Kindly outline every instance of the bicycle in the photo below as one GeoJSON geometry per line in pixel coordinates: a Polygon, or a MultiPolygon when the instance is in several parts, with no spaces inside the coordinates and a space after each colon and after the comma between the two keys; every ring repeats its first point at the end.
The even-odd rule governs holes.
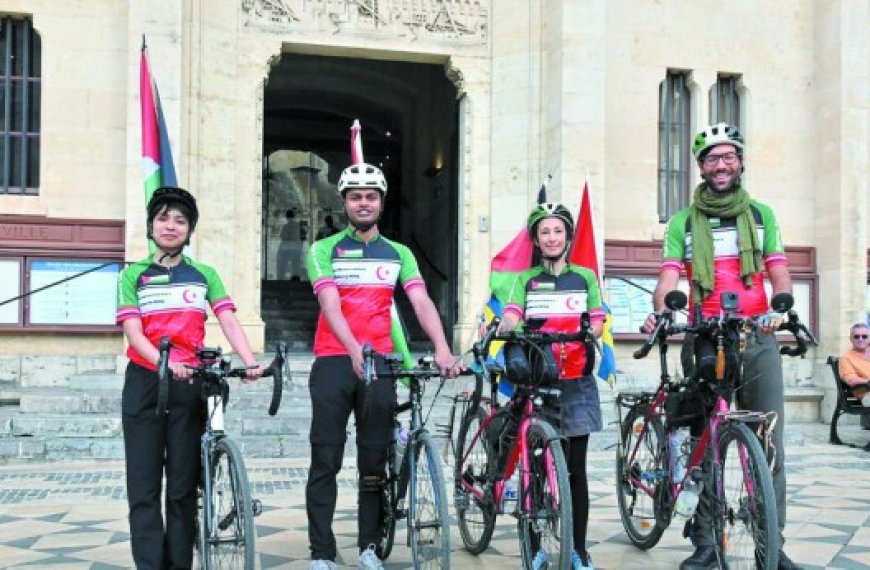
{"type": "MultiPolygon", "coordinates": [[[[710,484],[714,494],[712,510],[714,542],[720,567],[777,568],[780,544],[776,502],[771,472],[776,452],[771,440],[777,413],[731,410],[731,400],[742,385],[742,353],[747,335],[759,327],[758,319],[736,316],[737,298],[734,293],[722,293],[722,316],[704,319],[697,304],[692,325],[674,323],[674,314],[686,307],[686,295],[674,290],[664,298],[668,310],[658,316],[655,329],[633,357],[643,359],[655,344],[659,345],[661,381],[656,392],[621,393],[616,398],[618,424],[616,474],[618,503],[624,527],[633,545],[645,550],[655,546],[672,519],[678,499],[688,485],[710,484]],[[684,386],[670,379],[667,364],[667,337],[682,333],[693,333],[712,342],[715,352],[700,362],[684,386]],[[677,481],[672,466],[677,457],[671,457],[669,439],[675,429],[689,425],[704,426],[699,439],[690,438],[689,445],[679,451],[687,457],[685,474],[677,481]],[[711,458],[711,473],[705,473],[701,466],[709,447],[711,458]],[[680,402],[691,402],[690,406],[680,406],[680,402]]],[[[785,292],[773,297],[771,306],[780,313],[788,312],[788,318],[777,329],[792,332],[797,343],[796,348],[782,347],[780,353],[801,357],[807,352],[807,341],[816,342],[792,309],[793,297],[785,292]]],[[[688,536],[689,518],[684,536],[688,536]]]]}
{"type": "Polygon", "coordinates": [[[397,520],[407,519],[408,539],[414,568],[450,568],[450,539],[447,494],[443,472],[438,453],[422,415],[423,381],[442,375],[433,365],[431,357],[421,358],[416,368],[402,369],[402,356],[393,354],[383,356],[389,372],[375,372],[374,350],[367,344],[363,346],[364,368],[364,379],[366,386],[364,413],[368,411],[369,386],[375,377],[380,380],[408,380],[409,398],[393,410],[393,417],[397,432],[401,429],[399,415],[409,410],[407,441],[401,457],[397,457],[396,440],[389,448],[387,462],[387,476],[368,483],[380,486],[382,494],[382,541],[378,549],[378,556],[384,561],[391,554],[394,542],[397,520]],[[408,509],[404,505],[406,495],[408,499],[408,509]]]}
{"type": "MultiPolygon", "coordinates": [[[[223,356],[220,348],[202,348],[195,351],[200,364],[191,367],[194,376],[202,379],[202,396],[207,408],[204,431],[201,437],[201,458],[202,475],[197,492],[198,515],[195,521],[196,531],[195,553],[202,569],[209,570],[216,568],[254,568],[256,553],[256,534],[253,520],[262,510],[259,500],[251,498],[250,486],[242,454],[238,444],[224,431],[224,413],[229,397],[228,377],[242,378],[250,367],[232,368],[229,357],[223,356]]],[[[263,376],[272,376],[274,385],[268,413],[274,417],[280,405],[284,380],[289,378],[286,344],[278,343],[276,356],[263,376]]],[[[158,396],[157,415],[168,415],[167,404],[171,371],[168,365],[171,345],[167,336],[159,344],[160,358],[158,365],[158,396]]]]}
{"type": "Polygon", "coordinates": [[[494,319],[483,338],[471,347],[476,362],[475,387],[471,395],[457,399],[454,403],[463,405],[456,449],[454,503],[461,537],[466,549],[477,555],[488,547],[494,531],[496,514],[509,514],[516,517],[523,567],[530,569],[538,549],[556,557],[556,568],[570,568],[573,547],[571,494],[566,459],[561,439],[556,430],[538,414],[544,394],[559,394],[559,388],[542,385],[546,383],[556,384],[558,371],[545,355],[551,344],[570,342],[594,342],[588,316],[584,312],[582,330],[576,333],[547,333],[528,330],[496,334],[500,319],[494,319]],[[488,364],[486,360],[491,342],[506,341],[506,354],[511,343],[528,355],[529,369],[515,371],[488,364]],[[497,400],[499,376],[509,375],[517,388],[506,405],[500,406],[497,400]],[[505,488],[516,471],[518,486],[517,502],[510,513],[505,507],[505,488]],[[490,385],[490,397],[482,397],[484,380],[490,385]]]}

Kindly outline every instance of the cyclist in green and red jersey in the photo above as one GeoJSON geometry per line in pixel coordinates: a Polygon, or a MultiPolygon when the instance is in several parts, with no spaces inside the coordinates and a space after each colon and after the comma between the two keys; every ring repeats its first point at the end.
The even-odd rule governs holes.
{"type": "MultiPolygon", "coordinates": [[[[540,264],[519,274],[511,287],[500,327],[501,331],[513,330],[522,319],[528,328],[542,332],[576,332],[580,330],[582,312],[588,312],[594,334],[600,337],[605,316],[595,273],[588,268],[569,264],[567,258],[574,232],[574,220],[568,209],[560,204],[547,203],[536,206],[527,217],[527,228],[542,260],[540,264]]],[[[572,569],[593,569],[591,557],[586,548],[586,533],[588,524],[589,502],[586,456],[590,434],[602,429],[602,418],[596,381],[591,373],[594,362],[594,351],[588,349],[588,344],[573,342],[552,346],[553,357],[559,372],[559,395],[547,394],[543,396],[543,409],[545,417],[567,440],[566,450],[572,498],[574,551],[572,555],[572,569]]],[[[548,553],[538,548],[531,566],[536,569],[549,565],[548,553]]]]}
{"type": "MultiPolygon", "coordinates": [[[[692,149],[704,181],[695,188],[692,205],[678,212],[669,220],[664,239],[662,265],[654,297],[654,310],[663,311],[665,294],[677,288],[681,269],[685,269],[691,284],[690,300],[701,300],[704,317],[718,315],[721,309],[720,294],[724,291],[738,292],[739,298],[738,314],[761,318],[761,329],[749,337],[744,355],[743,384],[737,395],[741,409],[777,412],[779,418],[774,435],[777,459],[773,474],[780,530],[785,526],[786,490],[783,439],[785,425],[781,359],[773,333],[781,321],[782,315],[769,312],[768,298],[762,283],[765,270],[772,286],[772,293],[791,292],[791,282],[781,235],[773,211],[767,206],[750,198],[741,183],[745,143],[739,131],[731,125],[721,123],[707,127],[696,136],[692,149]]],[[[711,533],[712,494],[705,485],[695,514],[691,535],[696,551],[679,566],[685,570],[701,569],[716,564],[715,539],[711,533]]],[[[694,335],[686,335],[683,347],[683,362],[688,375],[694,367],[695,341],[694,335]]],[[[785,569],[798,567],[781,551],[778,567],[785,569]]],[[[655,326],[655,314],[650,314],[644,326],[649,333],[655,326]]]]}
{"type": "MultiPolygon", "coordinates": [[[[197,203],[190,193],[180,188],[164,187],[155,191],[147,206],[147,233],[156,245],[156,253],[126,269],[120,274],[117,321],[122,327],[129,345],[127,352],[129,359],[122,396],[122,420],[125,446],[126,474],[132,553],[137,569],[191,568],[196,510],[196,489],[199,473],[199,441],[205,419],[200,380],[192,378],[188,365],[198,364],[195,351],[203,345],[207,305],[211,307],[227,339],[246,365],[257,365],[245,335],[235,315],[235,306],[214,269],[181,254],[198,221],[197,203]],[[156,416],[158,344],[163,336],[168,336],[171,342],[169,366],[174,380],[169,383],[168,415],[156,416]],[[161,505],[162,481],[165,473],[166,482],[165,503],[165,528],[161,505]]],[[[266,368],[261,363],[246,374],[249,380],[259,377],[266,368]]]]}
{"type": "MultiPolygon", "coordinates": [[[[363,383],[363,344],[369,344],[381,355],[391,352],[391,311],[394,288],[398,282],[402,285],[424,330],[435,345],[435,364],[444,376],[455,376],[459,369],[447,344],[438,313],[426,290],[412,253],[405,246],[381,236],[377,227],[388,186],[381,170],[369,164],[357,164],[344,169],[338,184],[349,223],[346,229],[313,244],[308,253],[308,274],[321,308],[314,344],[315,359],[308,382],[312,401],[311,460],[306,495],[312,570],[335,568],[336,545],[332,524],[337,495],[336,477],[341,467],[349,415],[354,412],[356,419],[359,482],[358,545],[360,549],[359,568],[382,568],[376,545],[381,544],[381,484],[384,476],[396,396],[393,381],[375,381],[366,389],[373,390],[369,412],[362,415],[366,387],[363,383]]],[[[379,371],[386,371],[383,358],[378,356],[375,363],[379,371]]]]}

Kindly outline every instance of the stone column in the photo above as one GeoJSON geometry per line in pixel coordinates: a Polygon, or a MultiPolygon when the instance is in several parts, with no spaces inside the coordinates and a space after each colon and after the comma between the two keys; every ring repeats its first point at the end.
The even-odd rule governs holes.
{"type": "Polygon", "coordinates": [[[457,349],[469,346],[476,329],[476,317],[488,295],[489,262],[492,254],[489,225],[491,220],[490,163],[490,142],[488,136],[490,128],[490,95],[488,71],[488,61],[482,58],[452,57],[446,67],[447,76],[456,86],[459,105],[459,133],[460,139],[459,162],[459,206],[458,283],[458,318],[453,333],[453,346],[457,349]]]}
{"type": "MultiPolygon", "coordinates": [[[[830,354],[838,355],[848,348],[848,328],[852,323],[866,319],[865,298],[867,271],[868,226],[870,219],[868,208],[868,172],[870,140],[868,106],[870,99],[870,82],[866,65],[870,39],[868,28],[870,9],[866,0],[827,2],[815,4],[815,71],[814,80],[817,124],[815,147],[817,152],[815,184],[816,191],[813,217],[818,247],[820,332],[822,345],[817,352],[819,367],[824,366],[824,358],[830,354]]],[[[816,374],[817,380],[826,391],[821,416],[830,418],[836,397],[829,370],[822,369],[816,374]]]]}

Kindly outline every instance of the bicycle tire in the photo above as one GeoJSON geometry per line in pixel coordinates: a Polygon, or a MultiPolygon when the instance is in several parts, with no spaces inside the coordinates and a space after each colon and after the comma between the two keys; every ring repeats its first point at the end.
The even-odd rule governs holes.
{"type": "Polygon", "coordinates": [[[203,554],[205,546],[205,536],[204,525],[202,520],[203,514],[203,492],[201,484],[197,487],[197,515],[194,520],[195,538],[194,549],[193,568],[200,568],[204,570],[211,570],[211,566],[207,557],[203,554]]]}
{"type": "Polygon", "coordinates": [[[446,489],[442,467],[437,450],[428,432],[422,430],[418,435],[411,453],[406,454],[410,478],[409,482],[408,529],[413,565],[414,569],[450,569],[450,531],[446,489]]]}
{"type": "Polygon", "coordinates": [[[543,549],[549,558],[551,568],[570,568],[573,549],[573,526],[571,493],[567,463],[560,439],[551,425],[535,418],[529,425],[526,434],[527,450],[531,468],[528,477],[528,486],[524,474],[520,473],[518,532],[523,568],[530,570],[538,548],[543,549]]]}
{"type": "Polygon", "coordinates": [[[780,544],[776,498],[771,473],[768,467],[765,454],[755,434],[743,423],[732,421],[724,424],[719,434],[718,443],[721,461],[720,481],[716,483],[717,504],[720,516],[713,517],[723,562],[730,568],[756,567],[768,570],[777,569],[780,544]],[[751,479],[755,492],[752,498],[746,491],[746,482],[751,479]],[[741,448],[746,453],[740,454],[741,448]]]}
{"type": "Polygon", "coordinates": [[[158,417],[165,417],[168,413],[169,385],[171,375],[171,371],[169,367],[169,356],[170,344],[169,337],[165,336],[160,339],[159,346],[160,357],[158,362],[157,393],[157,398],[155,412],[158,417]]]}
{"type": "Polygon", "coordinates": [[[291,378],[289,366],[287,359],[287,345],[283,342],[279,342],[276,351],[276,359],[272,367],[272,376],[273,380],[271,401],[268,410],[269,416],[275,416],[280,406],[283,392],[283,386],[285,381],[290,382],[291,378]]]}
{"type": "MultiPolygon", "coordinates": [[[[395,477],[390,476],[385,481],[382,487],[381,510],[382,539],[377,552],[378,556],[381,560],[385,560],[390,556],[394,544],[396,528],[396,509],[397,483],[395,477]]],[[[392,449],[388,455],[387,470],[393,463],[393,453],[392,449]]]]}
{"type": "Polygon", "coordinates": [[[662,498],[668,491],[669,480],[664,474],[668,473],[664,452],[664,430],[661,419],[657,416],[651,416],[643,441],[638,445],[639,434],[635,433],[635,424],[645,418],[650,404],[644,403],[632,406],[621,424],[621,444],[616,451],[616,478],[618,506],[623,526],[631,542],[640,549],[647,550],[655,546],[661,538],[670,521],[670,516],[665,515],[662,498]],[[629,479],[632,474],[636,477],[645,475],[653,477],[655,481],[655,496],[651,497],[631,483],[629,479]],[[632,465],[627,465],[627,457],[638,446],[632,465]]]}
{"type": "Polygon", "coordinates": [[[473,438],[486,418],[486,413],[482,408],[478,408],[474,414],[463,418],[457,441],[454,480],[454,504],[460,536],[466,549],[473,555],[481,554],[489,545],[495,528],[496,516],[495,507],[491,493],[487,492],[483,499],[478,499],[462,487],[463,476],[477,484],[485,482],[488,476],[487,469],[490,462],[490,456],[494,451],[483,432],[476,443],[476,448],[463,466],[463,459],[469,439],[473,438]]]}
{"type": "Polygon", "coordinates": [[[253,569],[256,559],[254,516],[249,483],[242,455],[236,443],[231,439],[224,437],[216,441],[207,476],[211,479],[211,497],[204,497],[204,501],[210,501],[212,506],[212,520],[202,520],[205,537],[202,554],[207,568],[236,568],[253,569]]]}

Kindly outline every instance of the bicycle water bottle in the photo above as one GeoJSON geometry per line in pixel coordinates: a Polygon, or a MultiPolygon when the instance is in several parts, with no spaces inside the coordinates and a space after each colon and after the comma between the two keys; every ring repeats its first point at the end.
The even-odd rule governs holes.
{"type": "Polygon", "coordinates": [[[518,500],[519,484],[519,467],[514,472],[509,480],[505,484],[503,494],[503,513],[513,513],[516,509],[518,500]]]}
{"type": "Polygon", "coordinates": [[[671,479],[673,483],[679,483],[684,479],[686,472],[686,463],[687,455],[683,450],[684,445],[689,435],[689,430],[686,428],[678,429],[671,430],[669,437],[669,455],[671,479]]]}
{"type": "Polygon", "coordinates": [[[207,412],[210,419],[210,424],[213,431],[220,432],[224,432],[224,415],[223,400],[217,396],[209,396],[207,399],[207,412]]]}
{"type": "Polygon", "coordinates": [[[394,428],[393,436],[394,448],[394,454],[392,468],[393,474],[399,475],[405,451],[409,437],[409,433],[406,428],[397,423],[394,428]]]}
{"type": "Polygon", "coordinates": [[[675,505],[675,511],[679,514],[688,518],[692,517],[698,505],[699,497],[703,487],[703,482],[695,480],[694,473],[687,478],[681,491],[677,498],[675,505]]]}

